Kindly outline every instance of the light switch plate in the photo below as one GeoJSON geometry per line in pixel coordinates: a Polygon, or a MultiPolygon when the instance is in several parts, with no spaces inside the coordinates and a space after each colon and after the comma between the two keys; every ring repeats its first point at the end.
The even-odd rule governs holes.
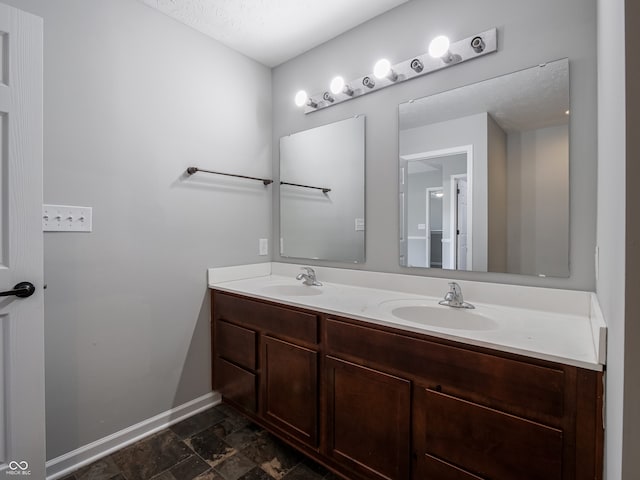
{"type": "Polygon", "coordinates": [[[92,232],[92,207],[73,206],[44,204],[42,210],[43,231],[50,232],[92,232]]]}
{"type": "Polygon", "coordinates": [[[260,238],[262,239],[259,239],[259,254],[260,256],[264,256],[268,255],[268,239],[264,238],[260,238]]]}
{"type": "Polygon", "coordinates": [[[355,221],[355,231],[364,231],[365,229],[365,219],[363,218],[356,218],[355,221]]]}

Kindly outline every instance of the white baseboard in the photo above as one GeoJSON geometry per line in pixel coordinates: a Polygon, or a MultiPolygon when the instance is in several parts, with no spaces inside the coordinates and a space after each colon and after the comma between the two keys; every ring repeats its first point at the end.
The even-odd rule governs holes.
{"type": "Polygon", "coordinates": [[[47,480],[56,480],[78,469],[112,453],[141,439],[166,428],[185,419],[220,403],[222,397],[216,392],[211,392],[177,407],[171,409],[91,443],[46,462],[46,468],[47,480]]]}

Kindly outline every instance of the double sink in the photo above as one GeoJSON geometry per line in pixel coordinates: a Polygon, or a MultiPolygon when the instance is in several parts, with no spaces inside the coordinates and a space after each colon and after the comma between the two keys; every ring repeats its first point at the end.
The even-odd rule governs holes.
{"type": "MultiPolygon", "coordinates": [[[[464,330],[471,331],[494,330],[499,328],[499,324],[494,320],[483,313],[482,308],[473,310],[467,309],[460,309],[439,305],[435,299],[431,301],[419,299],[394,299],[380,302],[372,308],[401,320],[426,326],[454,330],[464,330]]],[[[276,285],[270,285],[262,288],[263,294],[285,297],[302,297],[324,295],[330,290],[338,288],[334,286],[276,285]]]]}

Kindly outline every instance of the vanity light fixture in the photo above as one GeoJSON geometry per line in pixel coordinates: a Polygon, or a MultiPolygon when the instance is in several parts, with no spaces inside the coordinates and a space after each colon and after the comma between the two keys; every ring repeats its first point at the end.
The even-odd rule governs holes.
{"type": "Polygon", "coordinates": [[[295,103],[298,107],[307,106],[311,108],[317,108],[318,104],[308,97],[307,92],[303,90],[299,90],[301,91],[298,91],[295,97],[295,103]]]}
{"type": "Polygon", "coordinates": [[[411,62],[410,65],[411,69],[415,71],[417,73],[421,73],[424,68],[424,64],[418,58],[414,58],[411,62]]]}
{"type": "Polygon", "coordinates": [[[379,79],[383,79],[387,78],[393,82],[397,81],[398,77],[396,73],[393,69],[389,60],[384,58],[375,63],[374,69],[374,73],[375,77],[379,79]]]}
{"type": "Polygon", "coordinates": [[[328,92],[325,91],[323,94],[323,100],[327,102],[332,103],[335,101],[334,97],[328,92]]]}
{"type": "Polygon", "coordinates": [[[342,93],[349,96],[353,96],[354,92],[345,82],[343,76],[336,76],[331,82],[330,89],[333,94],[337,95],[342,93]]]}
{"type": "Polygon", "coordinates": [[[367,87],[365,88],[373,89],[375,86],[375,80],[368,76],[365,76],[362,81],[363,86],[367,87]]]}
{"type": "Polygon", "coordinates": [[[447,64],[452,63],[455,59],[454,55],[449,51],[450,45],[450,41],[448,37],[443,35],[441,35],[434,38],[430,43],[428,49],[429,55],[433,58],[439,58],[447,64]]]}
{"type": "Polygon", "coordinates": [[[472,49],[477,53],[482,53],[486,45],[485,45],[484,41],[481,36],[477,36],[472,39],[471,44],[472,49]]]}
{"type": "Polygon", "coordinates": [[[296,95],[296,105],[304,107],[307,114],[378,90],[432,72],[455,65],[497,51],[497,29],[493,28],[452,43],[445,36],[441,35],[434,38],[429,45],[428,51],[392,65],[388,59],[381,59],[374,65],[373,74],[365,75],[347,82],[341,77],[335,77],[331,82],[329,91],[320,92],[309,97],[302,91],[296,95]]]}

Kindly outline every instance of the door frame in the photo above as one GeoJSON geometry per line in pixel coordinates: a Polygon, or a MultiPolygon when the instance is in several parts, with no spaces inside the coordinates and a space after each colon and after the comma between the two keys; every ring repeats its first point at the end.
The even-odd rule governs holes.
{"type": "MultiPolygon", "coordinates": [[[[407,162],[415,160],[423,160],[440,157],[453,156],[462,154],[466,154],[467,163],[466,167],[467,187],[467,217],[468,245],[473,246],[473,180],[474,176],[473,169],[474,161],[473,148],[473,144],[468,144],[453,147],[402,155],[400,157],[401,161],[407,162]]],[[[451,236],[451,227],[449,231],[450,238],[446,239],[443,238],[443,243],[447,242],[451,244],[449,255],[449,260],[454,270],[456,265],[457,235],[451,236]]],[[[467,261],[469,269],[473,270],[472,255],[472,248],[468,248],[467,253],[467,261]]],[[[404,203],[401,207],[401,213],[406,215],[404,203]]],[[[404,228],[404,218],[401,222],[401,232],[404,228]]],[[[452,205],[454,197],[450,197],[452,205]]],[[[402,242],[402,232],[401,234],[401,244],[402,242]]],[[[450,224],[454,224],[453,220],[450,224]]],[[[449,195],[451,195],[450,189],[449,195]]]]}

